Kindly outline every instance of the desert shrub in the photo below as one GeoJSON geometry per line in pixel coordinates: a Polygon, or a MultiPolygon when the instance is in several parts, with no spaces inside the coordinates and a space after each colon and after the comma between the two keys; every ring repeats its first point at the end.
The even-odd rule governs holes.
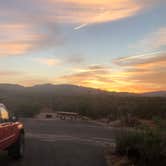
{"type": "Polygon", "coordinates": [[[157,127],[161,130],[165,130],[166,128],[166,120],[160,117],[153,117],[153,119],[157,127]]]}
{"type": "Polygon", "coordinates": [[[130,114],[128,114],[122,117],[120,117],[121,122],[123,126],[131,127],[135,127],[139,125],[139,122],[137,118],[130,116],[130,114]]]}
{"type": "Polygon", "coordinates": [[[19,117],[33,117],[39,113],[40,111],[40,106],[36,104],[32,104],[26,103],[28,104],[23,104],[19,106],[17,112],[15,112],[15,116],[16,115],[19,117]]]}
{"type": "Polygon", "coordinates": [[[126,155],[138,165],[153,166],[157,165],[164,166],[166,165],[166,139],[165,137],[160,131],[156,130],[149,130],[151,129],[144,131],[135,131],[125,132],[117,137],[116,140],[116,145],[117,143],[116,149],[117,153],[121,154],[122,155],[126,155]]]}

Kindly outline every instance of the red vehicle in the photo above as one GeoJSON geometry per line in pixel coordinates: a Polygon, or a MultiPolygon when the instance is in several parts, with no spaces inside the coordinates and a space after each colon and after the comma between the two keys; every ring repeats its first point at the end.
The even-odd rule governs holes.
{"type": "Polygon", "coordinates": [[[18,158],[23,157],[24,151],[24,128],[23,124],[17,121],[15,117],[10,118],[9,113],[7,109],[4,104],[0,104],[0,150],[6,150],[8,151],[8,155],[14,158],[18,158]]]}

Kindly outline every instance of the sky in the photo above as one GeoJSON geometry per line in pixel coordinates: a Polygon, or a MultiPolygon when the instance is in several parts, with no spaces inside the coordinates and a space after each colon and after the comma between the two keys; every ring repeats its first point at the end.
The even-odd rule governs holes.
{"type": "Polygon", "coordinates": [[[139,93],[153,91],[159,91],[166,90],[166,0],[70,0],[0,0],[0,83],[6,83],[19,84],[25,86],[32,86],[38,84],[44,84],[48,83],[57,84],[71,84],[111,91],[124,92],[132,92],[139,93]]]}

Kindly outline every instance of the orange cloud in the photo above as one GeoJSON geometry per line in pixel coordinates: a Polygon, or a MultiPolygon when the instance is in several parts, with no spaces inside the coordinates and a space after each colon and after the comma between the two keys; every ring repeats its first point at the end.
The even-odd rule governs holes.
{"type": "Polygon", "coordinates": [[[20,41],[14,41],[16,42],[12,42],[0,43],[0,56],[13,55],[17,55],[24,54],[26,52],[32,47],[31,44],[19,42],[20,41]]]}
{"type": "Polygon", "coordinates": [[[26,24],[21,24],[12,23],[8,24],[0,24],[0,37],[1,35],[0,44],[0,56],[13,55],[21,55],[28,52],[29,50],[34,48],[36,46],[36,42],[42,39],[42,36],[38,34],[36,34],[32,31],[32,27],[30,25],[26,24]]]}
{"type": "Polygon", "coordinates": [[[116,59],[116,64],[118,64],[118,70],[112,69],[114,68],[104,66],[96,65],[90,66],[86,68],[82,69],[78,69],[72,74],[63,76],[55,79],[53,83],[67,83],[96,88],[112,91],[135,92],[137,93],[149,91],[153,91],[166,90],[166,53],[155,53],[157,54],[152,53],[154,54],[142,55],[138,56],[126,57],[118,59],[116,59]]]}
{"type": "Polygon", "coordinates": [[[56,79],[55,82],[58,83],[67,83],[80,85],[85,86],[96,88],[107,89],[106,86],[106,84],[112,82],[112,81],[109,74],[110,74],[110,69],[107,67],[95,65],[96,66],[90,66],[85,69],[78,69],[77,68],[76,73],[70,75],[66,75],[56,79]],[[102,87],[104,88],[101,88],[102,87]]]}
{"type": "Polygon", "coordinates": [[[82,86],[95,88],[104,90],[113,91],[123,91],[136,92],[136,88],[135,90],[134,87],[131,87],[132,83],[131,82],[127,80],[127,76],[126,73],[118,72],[113,72],[109,67],[97,65],[93,65],[95,66],[90,66],[86,68],[82,69],[78,69],[72,74],[63,76],[55,79],[54,82],[59,84],[61,83],[65,83],[74,84],[82,86]]]}
{"type": "Polygon", "coordinates": [[[115,59],[113,62],[118,65],[127,66],[137,65],[141,65],[145,64],[145,65],[158,62],[165,61],[166,59],[166,53],[164,52],[154,52],[147,54],[143,54],[132,56],[124,57],[115,59]]]}
{"type": "Polygon", "coordinates": [[[0,70],[1,83],[16,83],[16,79],[17,81],[20,77],[24,77],[25,75],[25,73],[20,71],[8,70],[0,70]]]}
{"type": "Polygon", "coordinates": [[[116,62],[119,61],[118,64],[124,66],[121,66],[122,72],[125,73],[126,77],[126,82],[127,80],[131,83],[131,87],[138,87],[138,86],[142,87],[142,89],[140,88],[135,89],[139,92],[138,90],[140,89],[140,92],[146,91],[165,90],[166,88],[166,53],[164,52],[162,53],[150,54],[137,56],[122,58],[116,60],[116,62]]]}
{"type": "Polygon", "coordinates": [[[60,62],[60,61],[54,58],[38,58],[34,60],[38,62],[39,62],[39,63],[48,65],[49,66],[54,66],[59,64],[60,62]]]}
{"type": "Polygon", "coordinates": [[[47,77],[41,76],[35,73],[31,73],[31,74],[24,72],[20,71],[8,70],[2,70],[0,71],[1,83],[6,83],[19,84],[25,86],[31,86],[35,84],[42,84],[50,82],[50,81],[47,77]]]}
{"type": "Polygon", "coordinates": [[[51,5],[50,9],[53,9],[54,11],[49,12],[55,15],[49,16],[46,17],[51,21],[55,20],[59,22],[66,23],[71,23],[76,24],[78,25],[74,27],[74,30],[78,30],[85,27],[90,24],[103,23],[127,18],[128,17],[133,16],[148,9],[157,4],[161,4],[160,3],[161,0],[157,1],[153,0],[144,0],[140,1],[134,0],[49,0],[49,1],[51,5]]]}
{"type": "Polygon", "coordinates": [[[73,29],[77,30],[91,24],[107,22],[121,19],[129,17],[134,15],[145,9],[147,5],[146,0],[141,1],[129,0],[50,0],[46,1],[40,0],[34,1],[30,0],[25,2],[21,2],[11,1],[11,8],[8,7],[8,2],[2,4],[0,14],[1,17],[8,21],[7,23],[0,23],[0,37],[1,35],[0,44],[0,56],[13,55],[22,55],[32,50],[54,45],[63,43],[63,35],[59,35],[59,32],[57,32],[56,25],[57,23],[74,24],[76,27],[73,29]],[[27,6],[27,9],[26,9],[22,6],[27,6]]]}
{"type": "Polygon", "coordinates": [[[137,13],[142,9],[144,8],[144,4],[136,1],[130,0],[90,0],[92,1],[86,0],[50,0],[50,2],[54,5],[60,4],[58,5],[63,8],[61,8],[56,12],[55,10],[56,15],[54,16],[61,22],[67,22],[81,24],[74,28],[77,30],[84,27],[89,24],[97,23],[101,23],[105,22],[112,21],[124,18],[135,15],[137,13]]]}

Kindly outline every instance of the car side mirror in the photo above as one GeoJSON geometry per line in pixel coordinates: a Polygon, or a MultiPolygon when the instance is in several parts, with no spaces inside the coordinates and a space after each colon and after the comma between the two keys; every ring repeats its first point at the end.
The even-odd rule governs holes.
{"type": "Polygon", "coordinates": [[[16,116],[12,116],[11,118],[12,122],[14,122],[18,121],[18,118],[16,116]]]}

